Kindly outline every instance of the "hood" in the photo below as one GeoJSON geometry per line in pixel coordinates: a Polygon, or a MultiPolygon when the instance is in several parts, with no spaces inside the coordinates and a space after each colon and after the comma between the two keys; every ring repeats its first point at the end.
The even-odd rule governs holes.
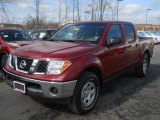
{"type": "Polygon", "coordinates": [[[10,41],[6,43],[14,43],[19,45],[20,46],[24,46],[29,45],[34,43],[36,41],[31,41],[33,40],[29,41],[10,41]]]}
{"type": "Polygon", "coordinates": [[[39,58],[37,59],[44,58],[50,58],[57,59],[55,58],[65,59],[77,56],[84,54],[86,54],[86,52],[88,52],[94,49],[96,45],[92,45],[80,43],[63,42],[57,42],[43,41],[39,41],[35,43],[30,45],[25,46],[21,48],[16,49],[14,52],[15,55],[23,57],[32,58],[39,58]]]}

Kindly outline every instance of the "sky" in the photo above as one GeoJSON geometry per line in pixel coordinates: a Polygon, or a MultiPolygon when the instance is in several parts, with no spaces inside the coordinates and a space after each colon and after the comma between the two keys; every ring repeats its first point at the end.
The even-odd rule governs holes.
{"type": "MultiPolygon", "coordinates": [[[[141,24],[145,23],[146,19],[146,9],[151,9],[148,13],[148,24],[160,24],[160,0],[124,0],[119,2],[119,20],[128,21],[132,22],[136,24],[141,24]]],[[[12,19],[12,21],[16,21],[17,23],[21,23],[25,20],[27,16],[31,15],[34,16],[35,14],[33,0],[15,0],[17,1],[13,4],[8,3],[4,4],[8,18],[12,19]]],[[[45,14],[47,20],[51,20],[58,21],[58,15],[59,5],[58,0],[41,0],[41,3],[40,8],[43,14],[45,14]]],[[[80,0],[81,2],[81,12],[85,9],[90,9],[86,6],[88,5],[90,0],[80,0]]],[[[110,14],[105,14],[104,17],[106,20],[110,20],[111,18],[110,14]]],[[[107,0],[113,4],[117,3],[116,2],[116,0],[107,0]]],[[[62,4],[63,9],[65,9],[65,3],[62,4]]],[[[71,12],[67,13],[71,16],[72,14],[71,12]]]]}

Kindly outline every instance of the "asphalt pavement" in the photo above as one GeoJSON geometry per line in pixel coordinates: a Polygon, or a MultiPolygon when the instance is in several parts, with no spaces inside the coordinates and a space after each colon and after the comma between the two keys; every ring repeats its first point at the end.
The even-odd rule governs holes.
{"type": "Polygon", "coordinates": [[[58,105],[51,102],[52,101],[42,102],[39,98],[38,100],[14,91],[7,85],[4,80],[0,80],[0,120],[160,120],[160,45],[155,45],[155,55],[151,60],[151,64],[147,78],[136,78],[133,73],[133,71],[130,71],[119,77],[106,84],[97,104],[93,111],[85,115],[78,115],[71,113],[68,109],[66,105],[58,105]]]}

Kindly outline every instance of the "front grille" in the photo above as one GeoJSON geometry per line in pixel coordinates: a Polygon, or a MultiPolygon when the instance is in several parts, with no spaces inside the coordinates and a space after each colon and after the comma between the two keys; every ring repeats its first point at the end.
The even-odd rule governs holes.
{"type": "Polygon", "coordinates": [[[47,73],[47,69],[48,67],[49,61],[42,60],[32,59],[25,58],[13,56],[11,58],[11,66],[17,71],[30,74],[45,74],[47,73]]]}
{"type": "Polygon", "coordinates": [[[29,71],[31,66],[33,62],[33,59],[29,59],[20,57],[17,57],[17,68],[20,70],[27,72],[29,71]],[[22,67],[21,63],[24,62],[25,62],[26,65],[22,67]]]}
{"type": "Polygon", "coordinates": [[[48,62],[49,61],[39,61],[40,63],[38,67],[36,72],[41,73],[46,73],[47,72],[48,62]]]}

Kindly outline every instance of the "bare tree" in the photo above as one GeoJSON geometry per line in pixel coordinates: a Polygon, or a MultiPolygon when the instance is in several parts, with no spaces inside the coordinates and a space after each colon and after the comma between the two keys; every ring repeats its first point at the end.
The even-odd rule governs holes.
{"type": "Polygon", "coordinates": [[[109,6],[110,4],[109,0],[91,0],[91,3],[89,5],[91,8],[91,13],[90,11],[91,15],[91,20],[103,20],[104,18],[104,14],[108,14],[109,11],[106,11],[112,7],[109,6]]]}
{"type": "Polygon", "coordinates": [[[4,7],[4,3],[1,1],[0,0],[1,5],[2,17],[2,23],[3,25],[3,20],[4,16],[6,13],[4,7]]]}
{"type": "Polygon", "coordinates": [[[99,0],[99,19],[102,20],[103,20],[104,14],[108,1],[109,0],[99,0]]]}
{"type": "Polygon", "coordinates": [[[94,16],[95,12],[95,0],[92,0],[91,9],[91,19],[94,20],[95,14],[94,16]]]}
{"type": "Polygon", "coordinates": [[[76,0],[76,4],[77,12],[77,20],[80,21],[81,20],[80,15],[80,4],[79,0],[76,0]]]}
{"type": "Polygon", "coordinates": [[[110,18],[112,21],[116,19],[116,11],[117,13],[116,9],[116,5],[112,4],[111,2],[107,2],[106,8],[108,15],[109,13],[110,18]]]}
{"type": "Polygon", "coordinates": [[[9,20],[5,7],[5,5],[3,4],[8,3],[13,3],[17,0],[0,0],[1,10],[2,15],[1,18],[2,21],[1,21],[3,24],[5,16],[7,19],[4,21],[9,21],[9,20]]]}
{"type": "Polygon", "coordinates": [[[73,15],[73,19],[72,17],[73,21],[75,21],[75,2],[77,1],[73,0],[73,7],[72,5],[73,9],[73,12],[72,10],[73,15]]]}
{"type": "Polygon", "coordinates": [[[35,6],[36,19],[37,28],[39,29],[39,22],[40,10],[40,4],[41,0],[34,0],[35,6]]]}
{"type": "Polygon", "coordinates": [[[62,0],[59,0],[59,25],[61,25],[61,18],[62,6],[62,0]]]}
{"type": "Polygon", "coordinates": [[[65,6],[66,4],[65,9],[66,7],[65,12],[65,23],[67,23],[68,19],[68,0],[65,0],[65,6]]]}

